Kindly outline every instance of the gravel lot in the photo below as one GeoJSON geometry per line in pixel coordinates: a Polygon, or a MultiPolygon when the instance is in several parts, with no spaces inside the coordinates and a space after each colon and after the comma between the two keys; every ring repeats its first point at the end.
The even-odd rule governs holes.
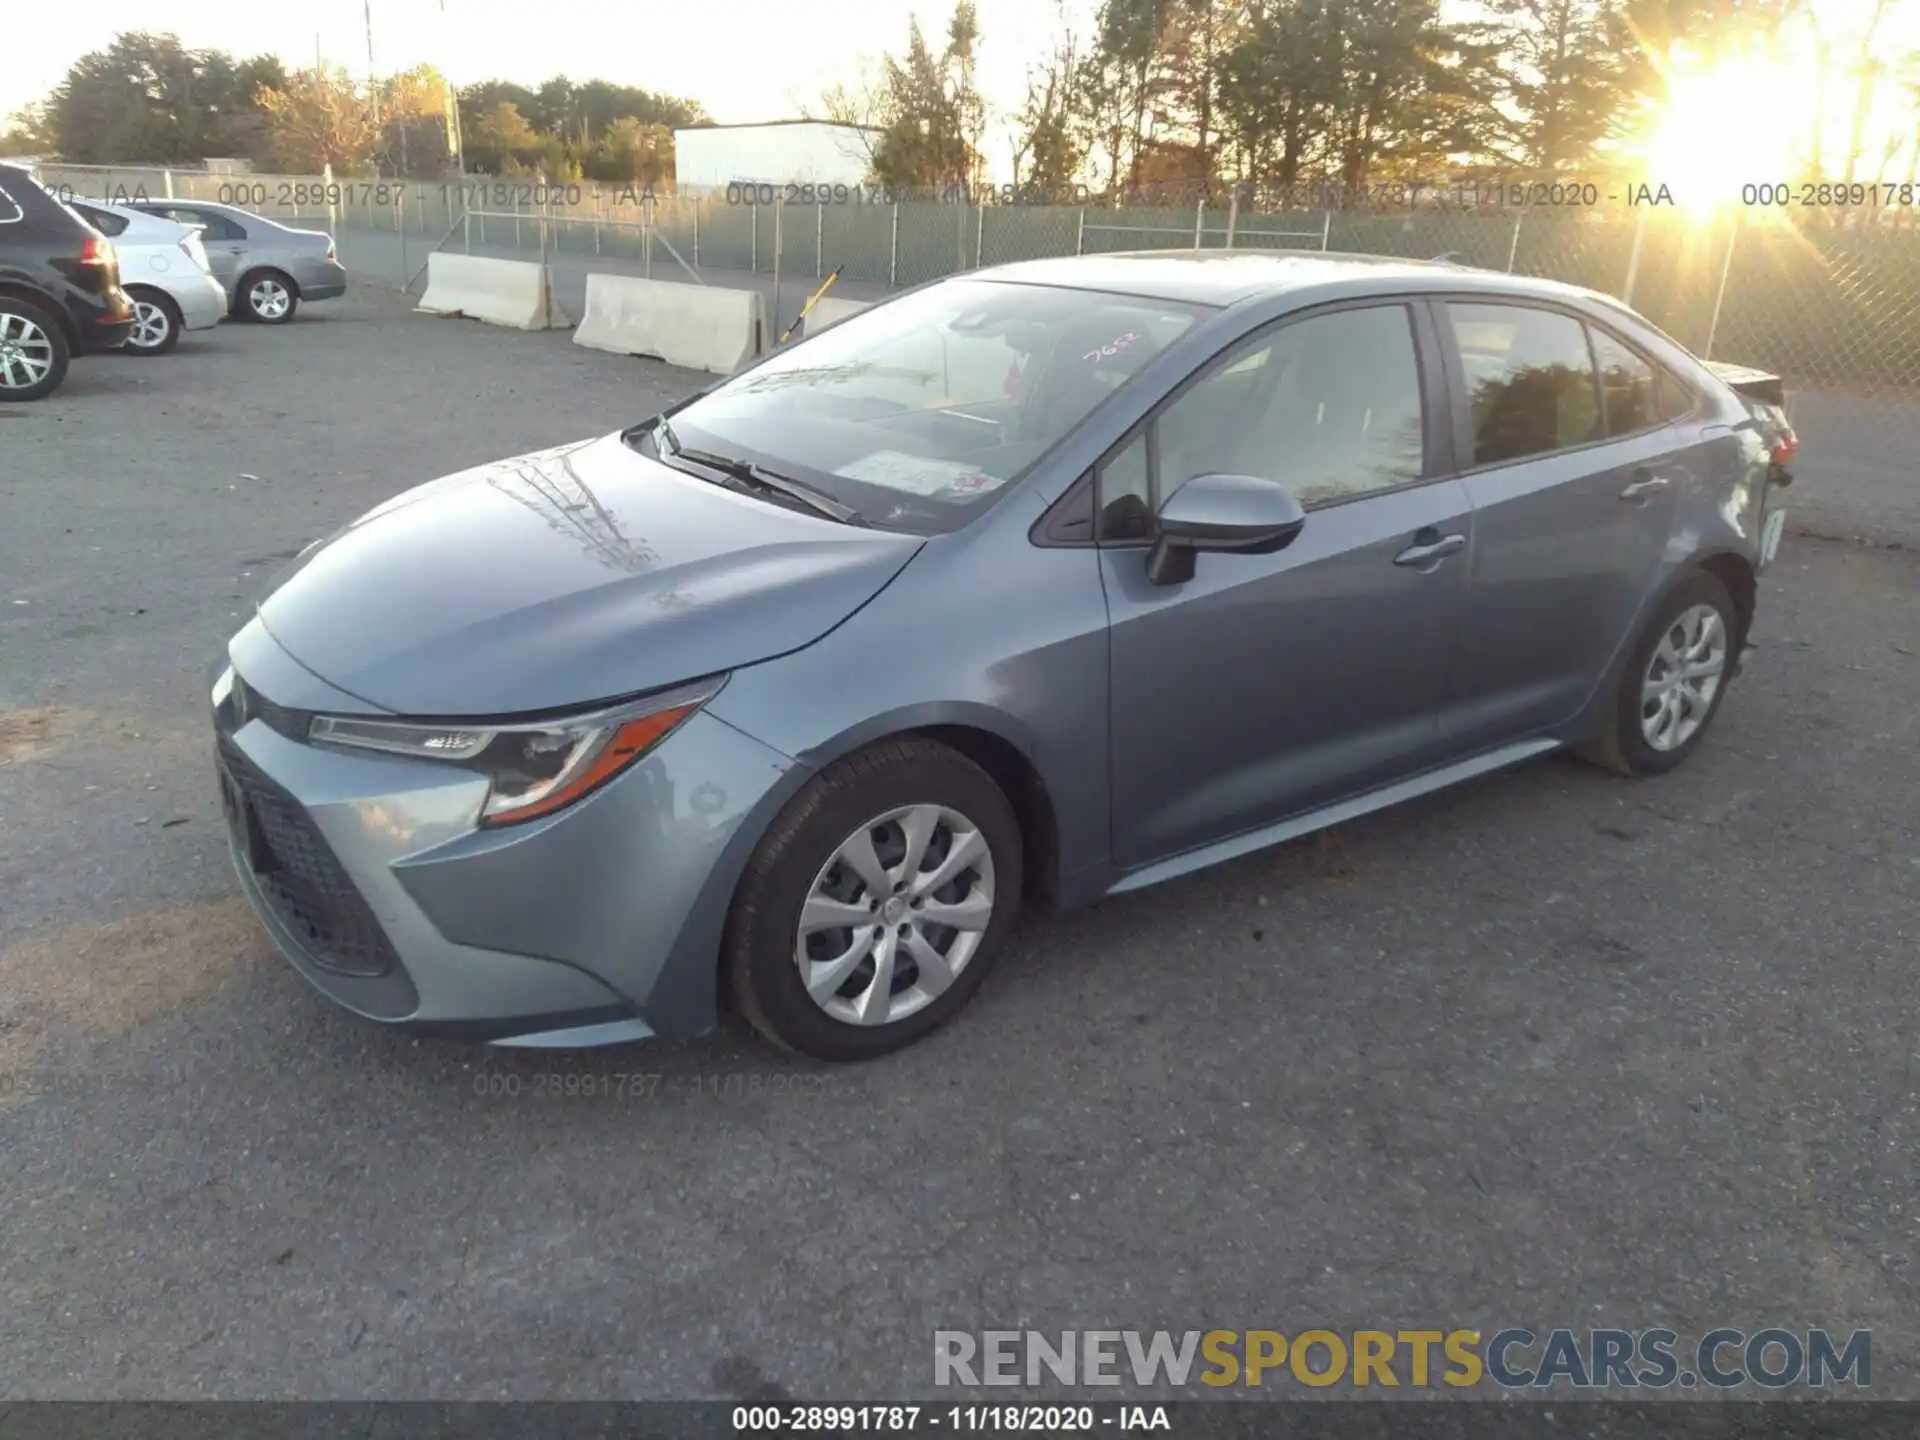
{"type": "Polygon", "coordinates": [[[909,1396],[930,1394],[934,1328],[1673,1327],[1872,1328],[1876,1395],[1920,1397],[1915,1149],[1920,1139],[1920,534],[1856,544],[1792,537],[1764,584],[1757,653],[1696,762],[1666,780],[1631,785],[1557,758],[1346,827],[1336,844],[1287,846],[1054,923],[1033,922],[963,1021],[904,1056],[850,1072],[798,1068],[734,1033],[695,1045],[537,1057],[397,1037],[335,1012],[276,958],[234,894],[210,771],[203,675],[250,599],[302,544],[412,483],[472,463],[617,427],[698,381],[686,372],[409,312],[397,295],[368,288],[277,330],[227,325],[160,361],[86,360],[54,401],[0,412],[0,1398],[909,1396]],[[524,1094],[547,1072],[658,1075],[624,1100],[524,1094]]]}

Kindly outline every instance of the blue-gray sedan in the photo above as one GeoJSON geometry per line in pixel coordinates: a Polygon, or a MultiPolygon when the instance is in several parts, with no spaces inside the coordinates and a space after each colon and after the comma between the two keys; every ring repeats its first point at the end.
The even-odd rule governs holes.
{"type": "Polygon", "coordinates": [[[904,293],[618,434],[477,468],[401,494],[310,551],[234,639],[213,696],[222,782],[239,878],[281,950],[324,994],[368,1018],[506,1043],[555,1046],[701,1034],[732,1007],[775,1042],[827,1060],[867,1058],[912,1042],[951,1017],[981,984],[1024,904],[1064,909],[1160,881],[1566,746],[1634,776],[1667,771],[1699,745],[1734,675],[1783,513],[1769,501],[1792,441],[1776,406],[1750,397],[1611,299],[1571,287],[1442,265],[1303,254],[1094,256],[990,269],[904,293]]]}

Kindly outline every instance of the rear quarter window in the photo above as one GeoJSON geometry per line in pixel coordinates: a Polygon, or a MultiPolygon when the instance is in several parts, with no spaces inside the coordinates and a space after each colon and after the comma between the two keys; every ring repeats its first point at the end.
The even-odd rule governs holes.
{"type": "Polygon", "coordinates": [[[16,223],[23,219],[24,213],[21,206],[4,187],[0,185],[0,224],[9,224],[16,223]]]}
{"type": "Polygon", "coordinates": [[[113,238],[121,235],[128,227],[129,222],[124,218],[83,204],[75,203],[70,207],[85,221],[103,234],[113,238]]]}

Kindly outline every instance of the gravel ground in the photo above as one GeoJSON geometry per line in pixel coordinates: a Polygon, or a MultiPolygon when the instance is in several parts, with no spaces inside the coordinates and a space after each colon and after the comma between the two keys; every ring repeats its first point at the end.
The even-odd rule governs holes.
{"type": "Polygon", "coordinates": [[[907,1396],[929,1394],[934,1328],[1670,1327],[1690,1337],[1718,1325],[1871,1328],[1876,1395],[1919,1397],[1913,1172],[1920,1117],[1920,766],[1920,561],[1910,548],[1792,538],[1763,586],[1759,647],[1702,754],[1667,780],[1630,785],[1556,758],[1345,827],[1336,844],[1288,846],[1026,930],[963,1020],[904,1056],[849,1072],[801,1069],[732,1033],[695,1045],[538,1057],[400,1038],[333,1011],[276,958],[233,892],[209,769],[203,674],[250,598],[301,544],[412,483],[478,461],[614,428],[697,382],[694,376],[533,336],[411,316],[394,295],[367,288],[277,331],[229,325],[162,361],[86,360],[54,401],[0,413],[0,1398],[907,1396]],[[659,1076],[618,1098],[530,1094],[546,1073],[659,1076]]]}

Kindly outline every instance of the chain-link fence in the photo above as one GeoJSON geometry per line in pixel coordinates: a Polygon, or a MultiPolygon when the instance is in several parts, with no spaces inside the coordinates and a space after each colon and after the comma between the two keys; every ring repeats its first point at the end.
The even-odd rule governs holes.
{"type": "Polygon", "coordinates": [[[655,196],[638,187],[480,178],[457,184],[44,165],[39,178],[58,193],[112,200],[218,201],[284,221],[326,226],[343,235],[399,236],[401,280],[412,280],[434,247],[614,258],[663,277],[682,272],[822,277],[838,268],[842,281],[901,288],[982,266],[1034,258],[1148,249],[1291,249],[1449,259],[1468,265],[1557,279],[1618,295],[1695,352],[1778,371],[1794,384],[1920,390],[1920,229],[1884,211],[1812,227],[1789,224],[1777,211],[1752,211],[1707,222],[1661,207],[1467,210],[1355,203],[1319,210],[1289,209],[1299,190],[1168,191],[1178,205],[1026,204],[991,192],[896,195],[870,187],[837,187],[824,203],[792,203],[775,186],[699,196],[655,196]]]}

